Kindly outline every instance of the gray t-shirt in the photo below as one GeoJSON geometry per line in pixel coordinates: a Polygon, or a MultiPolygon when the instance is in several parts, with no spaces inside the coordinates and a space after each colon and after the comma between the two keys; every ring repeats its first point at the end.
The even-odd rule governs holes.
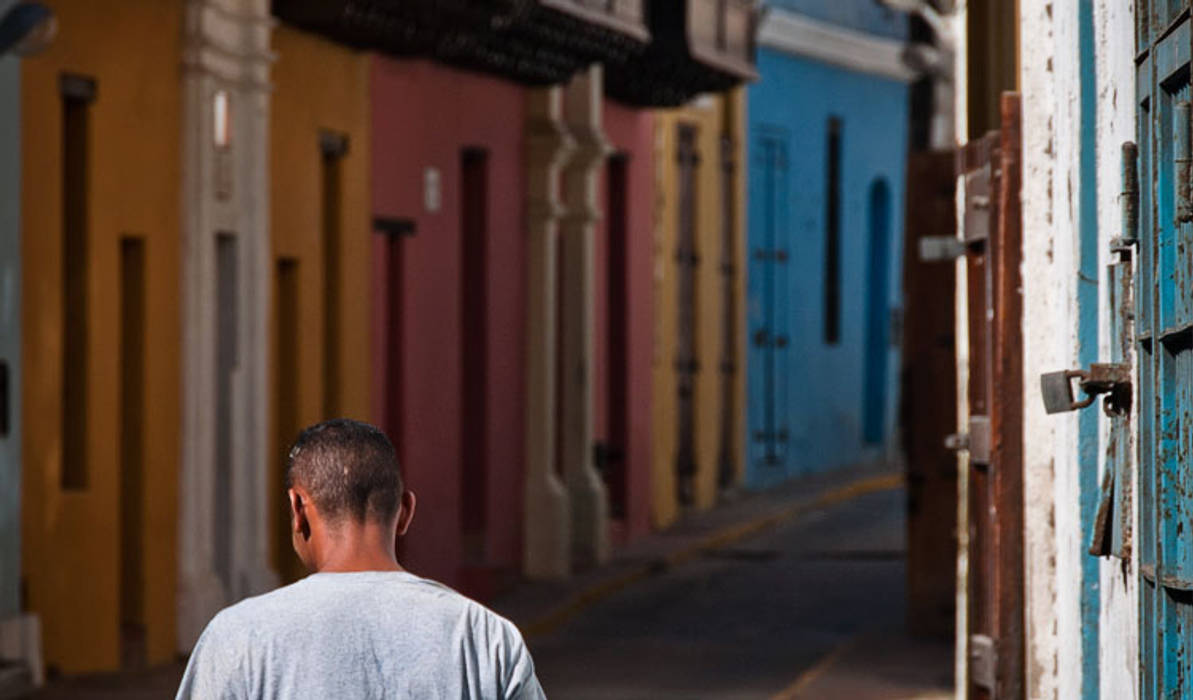
{"type": "Polygon", "coordinates": [[[533,700],[544,697],[523,639],[514,624],[444,586],[408,572],[316,573],[298,582],[226,608],[210,622],[195,647],[178,692],[178,699],[303,698],[467,698],[533,700]]]}

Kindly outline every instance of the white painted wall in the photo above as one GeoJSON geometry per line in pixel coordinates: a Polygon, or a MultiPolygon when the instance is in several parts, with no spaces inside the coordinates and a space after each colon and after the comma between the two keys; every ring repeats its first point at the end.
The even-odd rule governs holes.
{"type": "MultiPolygon", "coordinates": [[[[1074,512],[1058,513],[1054,495],[1058,486],[1073,479],[1064,477],[1075,469],[1075,449],[1058,449],[1076,429],[1071,418],[1054,419],[1045,415],[1035,389],[1040,372],[1071,365],[1075,335],[1069,324],[1057,321],[1070,318],[1072,302],[1072,241],[1065,238],[1064,229],[1072,233],[1068,212],[1060,212],[1063,223],[1056,218],[1058,163],[1061,159],[1056,128],[1060,116],[1055,91],[1058,71],[1075,81],[1071,66],[1056,66],[1058,38],[1054,33],[1054,14],[1041,2],[1024,2],[1020,9],[1020,46],[1032,46],[1033,60],[1021,62],[1020,84],[1023,97],[1024,360],[1025,416],[1024,436],[1026,661],[1027,695],[1033,698],[1059,698],[1061,653],[1058,636],[1061,620],[1071,626],[1078,613],[1071,606],[1065,610],[1057,597],[1057,570],[1072,565],[1058,560],[1057,517],[1076,517],[1074,512]]],[[[1069,198],[1063,185],[1059,197],[1062,203],[1069,198]]],[[[1069,141],[1068,156],[1072,156],[1071,135],[1069,141]]]]}
{"type": "MultiPolygon", "coordinates": [[[[1020,7],[1021,46],[1031,48],[1020,65],[1024,123],[1024,332],[1026,609],[1028,696],[1034,698],[1078,698],[1082,687],[1081,568],[1091,534],[1081,529],[1077,453],[1077,413],[1046,416],[1039,394],[1039,374],[1077,366],[1077,295],[1079,274],[1080,132],[1081,85],[1077,2],[1022,1],[1020,7]]],[[[1109,358],[1106,266],[1110,259],[1108,240],[1119,233],[1119,163],[1121,142],[1134,137],[1131,0],[1097,0],[1094,4],[1098,115],[1096,127],[1098,186],[1100,347],[1101,358],[1109,358]]],[[[1125,573],[1119,561],[1105,558],[1101,564],[1101,608],[1100,689],[1103,697],[1134,698],[1136,685],[1137,611],[1134,565],[1125,573]]]]}
{"type": "MultiPolygon", "coordinates": [[[[1110,239],[1121,234],[1121,143],[1135,140],[1135,90],[1133,29],[1135,21],[1132,0],[1096,0],[1094,7],[1095,43],[1097,52],[1098,114],[1097,124],[1098,220],[1102,278],[1105,283],[1107,266],[1114,258],[1109,249],[1110,239]]],[[[1125,564],[1116,559],[1103,558],[1100,571],[1102,604],[1100,619],[1101,639],[1099,664],[1101,697],[1131,700],[1137,696],[1138,678],[1138,649],[1137,550],[1133,547],[1130,561],[1125,564]]],[[[1100,358],[1109,358],[1111,340],[1104,325],[1099,341],[1100,358]]],[[[1099,302],[1102,309],[1107,309],[1108,287],[1103,283],[1099,302]]],[[[1137,512],[1134,502],[1139,487],[1134,482],[1131,488],[1131,513],[1137,512]]],[[[1108,421],[1102,421],[1102,445],[1106,444],[1108,421]]],[[[1137,481],[1138,468],[1132,463],[1130,471],[1133,482],[1137,481]]],[[[1135,455],[1133,440],[1129,454],[1135,455]]]]}

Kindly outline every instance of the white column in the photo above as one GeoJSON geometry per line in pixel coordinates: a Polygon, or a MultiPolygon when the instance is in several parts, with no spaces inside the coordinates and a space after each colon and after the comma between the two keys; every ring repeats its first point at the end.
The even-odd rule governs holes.
{"type": "Polygon", "coordinates": [[[567,127],[578,145],[565,170],[565,213],[561,225],[560,239],[563,252],[563,269],[561,386],[563,410],[561,433],[563,466],[572,509],[572,557],[577,566],[586,567],[602,563],[609,558],[607,493],[593,462],[593,420],[594,232],[600,213],[597,190],[602,166],[610,149],[602,130],[602,67],[595,65],[575,76],[565,89],[567,127]]]}
{"type": "Polygon", "coordinates": [[[269,303],[269,243],[268,122],[271,19],[267,0],[187,0],[183,56],[182,332],[183,336],[183,413],[180,488],[178,642],[180,650],[189,650],[209,619],[225,604],[277,585],[268,559],[267,454],[266,334],[269,303]],[[234,238],[236,251],[236,363],[230,385],[230,456],[226,465],[217,464],[218,332],[217,241],[222,234],[234,238]],[[217,573],[217,512],[226,514],[230,567],[225,577],[217,573]],[[217,94],[227,96],[226,142],[217,143],[217,94]],[[217,469],[224,466],[230,471],[227,504],[217,503],[217,469]]]}
{"type": "Polygon", "coordinates": [[[555,397],[556,323],[556,254],[557,224],[561,211],[559,196],[559,171],[573,145],[562,121],[562,88],[551,87],[528,90],[525,134],[527,153],[527,240],[526,451],[527,459],[524,490],[524,574],[531,578],[563,578],[569,574],[570,518],[567,494],[555,471],[556,402],[555,397]]]}

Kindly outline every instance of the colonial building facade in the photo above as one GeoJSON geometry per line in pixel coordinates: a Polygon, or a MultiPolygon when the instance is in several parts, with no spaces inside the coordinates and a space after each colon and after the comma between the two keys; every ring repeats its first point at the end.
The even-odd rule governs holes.
{"type": "Polygon", "coordinates": [[[748,89],[747,155],[749,191],[747,342],[746,481],[752,488],[766,487],[798,475],[859,463],[891,460],[897,454],[896,423],[904,173],[908,148],[908,84],[916,75],[902,60],[908,37],[908,16],[866,1],[826,3],[782,0],[770,3],[758,35],[760,80],[748,89]]]}
{"type": "MultiPolygon", "coordinates": [[[[597,11],[581,3],[521,3],[508,14],[340,11],[375,4],[316,0],[184,0],[111,4],[54,0],[61,35],[52,48],[20,65],[20,250],[9,240],[0,257],[3,296],[2,385],[21,401],[0,428],[19,431],[20,452],[1,434],[4,467],[20,473],[20,502],[0,514],[20,518],[20,543],[4,541],[4,556],[21,556],[20,580],[4,578],[2,619],[23,610],[41,617],[46,664],[65,673],[140,667],[187,652],[220,607],[303,575],[291,551],[282,482],[286,448],[302,425],[337,415],[372,420],[389,431],[422,507],[415,535],[401,545],[404,564],[485,598],[519,576],[557,578],[606,561],[613,549],[651,526],[653,304],[656,122],[651,107],[685,103],[701,92],[726,90],[752,76],[753,6],[704,0],[669,5],[623,2],[597,11]],[[695,17],[721,26],[715,37],[690,34],[695,17]]],[[[713,98],[715,119],[740,125],[739,98],[713,98]]],[[[17,197],[11,158],[0,196],[17,197]]],[[[16,63],[0,58],[0,77],[15,78],[16,63]]],[[[710,153],[727,127],[709,126],[710,153]]]]}

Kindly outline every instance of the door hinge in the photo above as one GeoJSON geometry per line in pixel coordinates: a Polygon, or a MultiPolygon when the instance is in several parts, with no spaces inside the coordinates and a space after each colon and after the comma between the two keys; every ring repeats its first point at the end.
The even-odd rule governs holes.
{"type": "Polygon", "coordinates": [[[976,685],[992,692],[995,688],[997,673],[997,649],[996,642],[991,636],[980,634],[974,634],[970,636],[969,650],[970,674],[972,682],[976,685]]]}
{"type": "Polygon", "coordinates": [[[1134,142],[1128,141],[1122,144],[1121,182],[1122,188],[1120,204],[1121,208],[1122,228],[1120,235],[1111,240],[1111,252],[1128,252],[1138,243],[1139,221],[1139,187],[1137,166],[1138,156],[1138,147],[1134,142]]]}
{"type": "Polygon", "coordinates": [[[991,459],[991,434],[989,417],[984,415],[972,415],[969,420],[969,430],[967,446],[971,463],[984,464],[989,464],[991,459]]]}
{"type": "Polygon", "coordinates": [[[954,236],[926,236],[919,239],[919,259],[923,262],[930,262],[951,261],[961,257],[965,254],[965,243],[954,236]]]}

